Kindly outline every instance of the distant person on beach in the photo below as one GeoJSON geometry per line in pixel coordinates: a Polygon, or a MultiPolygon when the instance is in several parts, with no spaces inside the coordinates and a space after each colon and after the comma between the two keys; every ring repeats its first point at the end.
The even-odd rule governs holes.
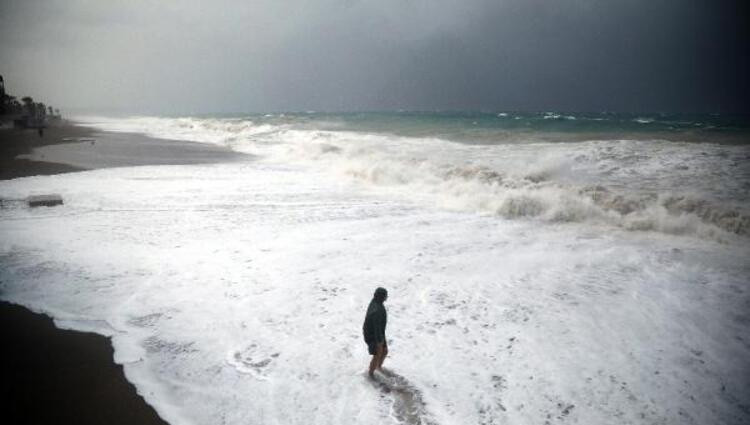
{"type": "Polygon", "coordinates": [[[369,354],[373,356],[369,366],[369,375],[372,379],[376,369],[382,372],[382,365],[388,353],[388,349],[385,336],[385,332],[387,321],[387,313],[383,303],[389,297],[386,288],[379,287],[375,290],[373,298],[368,306],[363,326],[364,340],[368,347],[369,354]]]}
{"type": "Polygon", "coordinates": [[[38,133],[39,137],[43,137],[43,129],[42,127],[38,127],[38,133]]]}

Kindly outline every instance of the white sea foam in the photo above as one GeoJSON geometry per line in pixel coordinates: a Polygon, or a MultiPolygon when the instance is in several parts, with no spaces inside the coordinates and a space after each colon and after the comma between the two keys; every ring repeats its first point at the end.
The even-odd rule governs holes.
{"type": "MultiPolygon", "coordinates": [[[[425,423],[540,423],[551,421],[586,424],[655,423],[744,423],[750,398],[744,376],[750,366],[748,237],[726,235],[720,243],[690,226],[720,228],[703,218],[708,204],[675,195],[675,184],[685,180],[696,198],[707,200],[705,188],[738,169],[715,167],[735,161],[739,148],[624,141],[571,144],[521,144],[486,147],[383,135],[303,130],[281,123],[188,119],[180,121],[143,118],[108,123],[112,130],[149,132],[169,139],[184,130],[192,140],[226,145],[260,154],[262,159],[228,164],[123,168],[0,181],[0,198],[21,199],[30,193],[61,193],[64,206],[30,210],[16,204],[0,210],[0,292],[3,298],[55,315],[68,325],[112,335],[115,357],[146,399],[172,424],[398,423],[398,395],[384,393],[363,377],[368,358],[360,333],[364,309],[376,285],[388,287],[390,365],[407,383],[422,409],[416,418],[425,423]],[[663,229],[650,228],[637,219],[641,216],[659,220],[663,229]],[[683,162],[699,177],[677,168],[683,162]]],[[[741,192],[729,182],[716,199],[741,192]]]]}
{"type": "MultiPolygon", "coordinates": [[[[123,120],[89,118],[85,122],[106,130],[140,132],[156,137],[181,139],[222,145],[278,163],[292,163],[329,171],[345,178],[353,178],[389,193],[450,209],[495,214],[507,218],[531,218],[554,222],[582,222],[605,223],[625,229],[646,230],[721,238],[727,233],[746,234],[750,231],[750,213],[747,209],[750,168],[746,162],[747,151],[744,147],[694,144],[657,141],[597,141],[573,143],[530,143],[472,146],[431,138],[411,138],[380,134],[302,129],[288,124],[270,124],[238,119],[171,119],[143,117],[123,120]]],[[[560,117],[547,112],[544,117],[560,117]]]]}

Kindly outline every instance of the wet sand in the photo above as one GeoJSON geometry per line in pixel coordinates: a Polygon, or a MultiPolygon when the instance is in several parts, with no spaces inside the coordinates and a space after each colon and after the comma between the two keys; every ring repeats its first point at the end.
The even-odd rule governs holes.
{"type": "Polygon", "coordinates": [[[382,372],[383,376],[372,378],[368,377],[375,386],[377,388],[390,399],[392,413],[400,422],[410,425],[433,425],[437,423],[428,414],[426,405],[419,390],[404,377],[391,370],[383,368],[382,372]]]}
{"type": "Polygon", "coordinates": [[[0,368],[2,375],[2,411],[0,419],[4,424],[127,424],[166,424],[136,391],[135,387],[125,379],[122,366],[113,363],[113,349],[108,338],[95,334],[57,329],[49,317],[31,312],[23,307],[0,301],[0,326],[3,344],[0,368]]]}
{"type": "MultiPolygon", "coordinates": [[[[126,380],[121,366],[113,363],[113,349],[108,338],[95,334],[57,329],[49,317],[31,312],[23,307],[0,301],[0,330],[2,334],[2,411],[0,421],[4,424],[166,424],[136,391],[135,387],[126,380]]],[[[230,161],[248,157],[221,148],[186,142],[156,140],[137,135],[96,132],[87,128],[67,125],[46,128],[41,138],[35,130],[0,130],[0,180],[39,175],[46,175],[108,167],[165,164],[185,164],[230,161]]]]}
{"type": "Polygon", "coordinates": [[[38,147],[63,143],[67,143],[64,139],[87,137],[92,133],[90,129],[68,125],[61,125],[45,129],[44,134],[41,138],[35,130],[12,129],[0,130],[0,180],[37,175],[46,175],[77,171],[81,172],[82,168],[60,163],[50,162],[41,159],[33,161],[26,159],[16,158],[20,155],[28,154],[38,147]]]}
{"type": "Polygon", "coordinates": [[[247,159],[251,156],[234,152],[222,147],[184,141],[156,139],[137,134],[121,133],[107,133],[88,128],[71,125],[61,125],[45,129],[43,137],[39,137],[35,130],[0,130],[0,179],[6,179],[29,176],[54,174],[100,168],[147,165],[172,165],[226,162],[247,159]]]}
{"type": "Polygon", "coordinates": [[[247,158],[249,156],[240,154],[221,147],[200,143],[172,140],[154,139],[138,134],[93,132],[85,137],[72,138],[63,144],[53,144],[34,148],[29,154],[21,155],[21,159],[59,163],[83,169],[151,165],[178,165],[228,162],[247,158]]]}

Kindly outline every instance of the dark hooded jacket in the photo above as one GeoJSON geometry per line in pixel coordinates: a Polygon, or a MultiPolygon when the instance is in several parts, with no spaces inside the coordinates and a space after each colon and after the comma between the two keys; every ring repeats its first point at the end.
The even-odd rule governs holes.
{"type": "Polygon", "coordinates": [[[382,301],[378,300],[374,298],[369,304],[363,326],[363,333],[365,342],[369,344],[373,342],[378,343],[385,342],[385,332],[387,321],[387,313],[382,301]]]}

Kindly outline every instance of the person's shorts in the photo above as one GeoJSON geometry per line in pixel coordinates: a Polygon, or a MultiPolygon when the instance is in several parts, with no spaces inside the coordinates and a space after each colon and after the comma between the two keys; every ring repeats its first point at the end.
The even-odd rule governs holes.
{"type": "Polygon", "coordinates": [[[374,341],[370,341],[372,342],[367,342],[368,348],[368,353],[371,355],[375,355],[377,352],[377,345],[383,342],[374,341]]]}

